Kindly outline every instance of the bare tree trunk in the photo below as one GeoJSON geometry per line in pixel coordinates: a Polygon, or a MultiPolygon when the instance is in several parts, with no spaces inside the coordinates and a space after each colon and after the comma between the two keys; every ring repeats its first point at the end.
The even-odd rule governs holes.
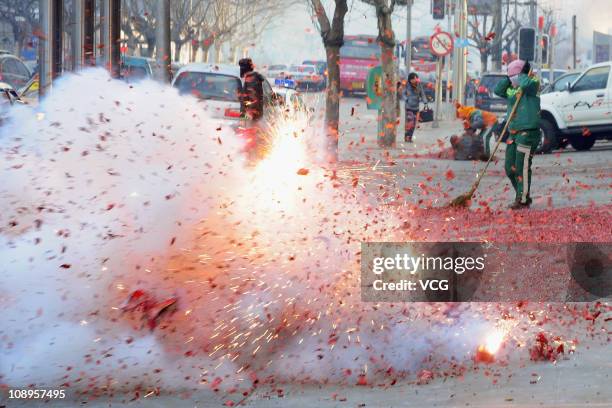
{"type": "Polygon", "coordinates": [[[23,46],[24,41],[22,37],[20,36],[16,38],[15,39],[15,55],[19,58],[21,58],[21,54],[23,46]]]}
{"type": "Polygon", "coordinates": [[[145,57],[152,57],[154,54],[155,47],[156,41],[155,36],[146,37],[147,49],[145,57]]]}
{"type": "Polygon", "coordinates": [[[480,55],[481,63],[481,71],[482,73],[486,73],[488,69],[488,56],[489,56],[488,52],[482,52],[482,50],[480,55]]]}
{"type": "Polygon", "coordinates": [[[340,97],[340,73],[339,62],[340,46],[326,46],[326,54],[328,70],[328,81],[326,93],[326,101],[325,122],[327,129],[327,150],[332,156],[330,160],[337,161],[338,139],[339,119],[340,97]]]}
{"type": "Polygon", "coordinates": [[[202,47],[203,57],[203,62],[208,63],[209,61],[209,52],[212,45],[210,44],[206,44],[202,47]]]}
{"type": "Polygon", "coordinates": [[[326,96],[326,107],[325,118],[328,161],[335,162],[338,160],[339,118],[340,96],[340,78],[339,55],[344,39],[344,19],[348,9],[347,0],[335,0],[335,6],[331,22],[327,15],[321,0],[310,0],[310,3],[313,16],[318,23],[320,32],[326,52],[328,76],[328,80],[326,96]]]}
{"type": "Polygon", "coordinates": [[[195,62],[197,53],[199,49],[199,44],[196,44],[192,46],[189,62],[195,62]]]}
{"type": "Polygon", "coordinates": [[[184,43],[183,42],[175,41],[174,57],[174,61],[179,61],[180,59],[180,54],[182,47],[184,43]]]}
{"type": "Polygon", "coordinates": [[[230,45],[228,58],[229,62],[235,64],[237,61],[237,46],[235,43],[231,43],[230,45]]]}
{"type": "Polygon", "coordinates": [[[215,44],[215,63],[221,63],[222,53],[221,44],[215,44]]]}
{"type": "Polygon", "coordinates": [[[394,59],[395,41],[394,34],[392,29],[391,12],[385,12],[382,7],[377,7],[377,16],[379,33],[378,38],[381,49],[381,62],[383,74],[383,86],[384,90],[381,113],[381,125],[382,129],[378,137],[379,145],[387,147],[392,147],[396,144],[397,116],[396,97],[397,99],[396,72],[394,59]]]}

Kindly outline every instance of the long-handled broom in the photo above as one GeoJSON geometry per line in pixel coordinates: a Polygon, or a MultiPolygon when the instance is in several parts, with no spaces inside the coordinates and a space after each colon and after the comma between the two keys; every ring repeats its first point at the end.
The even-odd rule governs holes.
{"type": "Polygon", "coordinates": [[[512,110],[510,114],[495,146],[485,166],[478,175],[477,179],[470,190],[466,193],[453,199],[448,206],[453,207],[464,207],[468,205],[471,199],[478,187],[491,161],[499,147],[504,136],[507,131],[509,124],[514,116],[519,103],[523,94],[522,90],[518,90],[517,97],[512,110]]]}

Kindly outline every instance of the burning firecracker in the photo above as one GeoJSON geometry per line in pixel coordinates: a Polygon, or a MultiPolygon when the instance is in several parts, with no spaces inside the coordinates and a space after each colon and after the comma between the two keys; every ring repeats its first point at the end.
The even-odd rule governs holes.
{"type": "Polygon", "coordinates": [[[500,348],[504,339],[505,335],[504,331],[498,330],[494,330],[486,339],[485,344],[478,346],[474,359],[478,363],[493,363],[495,360],[495,354],[500,348]]]}

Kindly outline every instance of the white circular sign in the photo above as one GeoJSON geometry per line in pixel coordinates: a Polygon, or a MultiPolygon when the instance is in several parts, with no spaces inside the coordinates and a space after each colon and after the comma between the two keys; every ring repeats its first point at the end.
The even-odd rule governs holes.
{"type": "Polygon", "coordinates": [[[453,48],[453,38],[449,33],[445,32],[438,32],[430,37],[430,49],[433,54],[440,57],[445,56],[451,53],[453,48]]]}

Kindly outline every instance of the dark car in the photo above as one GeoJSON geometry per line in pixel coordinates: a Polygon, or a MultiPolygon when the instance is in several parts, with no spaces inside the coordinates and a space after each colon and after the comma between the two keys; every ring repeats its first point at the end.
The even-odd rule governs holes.
{"type": "Polygon", "coordinates": [[[475,108],[493,112],[505,112],[507,109],[507,104],[505,100],[494,94],[494,89],[501,80],[508,77],[505,73],[489,73],[483,75],[476,90],[475,101],[475,108]]]}
{"type": "Polygon", "coordinates": [[[418,73],[421,84],[424,92],[429,102],[433,102],[435,99],[435,93],[436,79],[434,73],[428,73],[422,72],[424,73],[418,73]]]}
{"type": "Polygon", "coordinates": [[[28,83],[32,75],[30,71],[22,60],[12,54],[4,53],[0,53],[0,82],[3,82],[9,85],[14,89],[18,91],[28,83]]]}

